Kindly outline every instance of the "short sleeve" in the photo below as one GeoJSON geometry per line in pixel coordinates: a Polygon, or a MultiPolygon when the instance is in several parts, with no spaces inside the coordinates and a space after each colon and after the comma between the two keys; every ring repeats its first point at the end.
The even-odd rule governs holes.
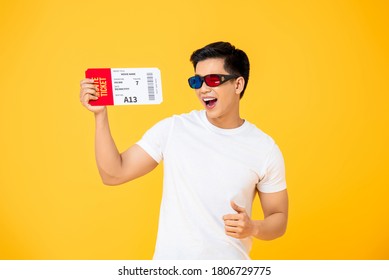
{"type": "Polygon", "coordinates": [[[168,118],[159,122],[149,129],[143,136],[136,144],[148,153],[155,161],[159,163],[163,158],[164,151],[166,147],[168,140],[169,133],[171,129],[173,121],[173,118],[168,118]]]}
{"type": "Polygon", "coordinates": [[[286,189],[285,167],[284,160],[283,156],[278,146],[279,145],[274,144],[271,151],[268,156],[263,170],[262,177],[259,183],[258,183],[257,187],[260,192],[269,193],[277,192],[286,189]]]}

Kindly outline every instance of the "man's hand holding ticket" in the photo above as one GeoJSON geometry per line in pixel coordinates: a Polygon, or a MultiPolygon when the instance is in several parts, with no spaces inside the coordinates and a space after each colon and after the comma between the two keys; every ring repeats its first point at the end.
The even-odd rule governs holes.
{"type": "Polygon", "coordinates": [[[158,68],[93,68],[85,70],[86,78],[92,78],[96,91],[97,100],[90,100],[89,104],[93,106],[122,105],[136,105],[159,104],[162,102],[162,95],[161,76],[158,68]]]}

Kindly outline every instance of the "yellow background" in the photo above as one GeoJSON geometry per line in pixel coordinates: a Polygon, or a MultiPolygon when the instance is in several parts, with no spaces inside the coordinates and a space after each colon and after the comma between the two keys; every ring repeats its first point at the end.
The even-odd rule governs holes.
{"type": "MultiPolygon", "coordinates": [[[[187,85],[187,77],[194,73],[188,58],[193,50],[218,40],[229,41],[247,52],[252,66],[250,82],[242,102],[242,116],[254,123],[277,141],[285,157],[290,198],[290,219],[287,233],[283,238],[268,242],[256,240],[251,255],[255,259],[389,259],[388,108],[389,46],[388,1],[204,1],[17,1],[2,2],[0,12],[0,150],[0,259],[151,259],[155,242],[162,180],[162,165],[149,175],[119,187],[106,187],[100,181],[94,159],[94,116],[79,104],[79,83],[88,67],[159,67],[162,74],[164,101],[160,106],[126,106],[109,108],[111,128],[119,149],[123,150],[136,141],[157,121],[170,115],[202,108],[187,85]]],[[[255,205],[256,219],[261,217],[259,204],[257,200],[255,205]]]]}

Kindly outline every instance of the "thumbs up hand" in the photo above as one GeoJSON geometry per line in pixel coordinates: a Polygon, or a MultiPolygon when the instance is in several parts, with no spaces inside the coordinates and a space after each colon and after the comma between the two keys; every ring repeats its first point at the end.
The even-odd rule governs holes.
{"type": "Polygon", "coordinates": [[[255,234],[255,227],[253,222],[248,215],[245,208],[239,206],[233,201],[231,201],[231,208],[237,212],[236,214],[228,214],[223,216],[224,223],[225,227],[225,231],[227,235],[238,239],[246,238],[255,234]]]}

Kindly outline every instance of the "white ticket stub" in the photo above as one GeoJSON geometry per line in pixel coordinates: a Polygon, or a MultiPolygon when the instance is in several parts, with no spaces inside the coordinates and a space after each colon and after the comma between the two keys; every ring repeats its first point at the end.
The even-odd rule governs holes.
{"type": "Polygon", "coordinates": [[[161,76],[159,68],[91,68],[86,70],[86,78],[92,78],[96,87],[96,91],[99,98],[98,100],[91,100],[90,104],[94,106],[119,105],[137,105],[160,104],[163,100],[162,95],[161,76]]]}

